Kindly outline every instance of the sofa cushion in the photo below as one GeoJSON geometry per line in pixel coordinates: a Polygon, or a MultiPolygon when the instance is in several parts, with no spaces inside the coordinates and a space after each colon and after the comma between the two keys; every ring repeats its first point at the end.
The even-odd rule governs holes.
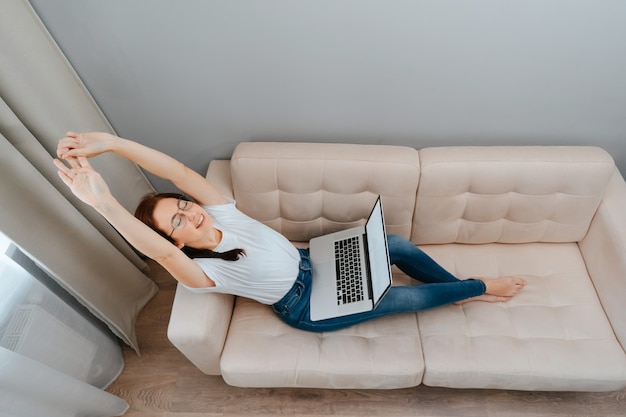
{"type": "Polygon", "coordinates": [[[454,243],[481,243],[578,242],[584,237],[615,167],[612,159],[606,151],[595,147],[526,147],[453,147],[427,148],[420,150],[421,176],[417,199],[412,240],[419,244],[454,243]]]}
{"type": "Polygon", "coordinates": [[[388,232],[399,234],[408,238],[410,233],[419,175],[419,161],[417,151],[410,147],[345,144],[246,142],[238,145],[231,159],[231,171],[234,196],[241,211],[275,229],[292,241],[307,242],[313,237],[362,224],[369,214],[378,194],[382,196],[388,232]]]}
{"type": "Polygon", "coordinates": [[[482,245],[435,245],[422,248],[458,277],[514,275],[522,276],[529,282],[523,291],[507,303],[470,302],[461,306],[453,305],[419,313],[418,320],[426,364],[424,379],[425,385],[461,388],[492,388],[522,390],[606,391],[623,389],[626,379],[626,357],[609,323],[592,285],[577,244],[556,244],[535,243],[515,245],[492,244],[482,245]]]}
{"type": "Polygon", "coordinates": [[[379,319],[334,332],[312,333],[291,328],[276,317],[270,307],[242,298],[237,298],[236,304],[221,362],[221,372],[224,379],[230,385],[246,387],[304,387],[327,388],[374,388],[385,389],[411,387],[420,384],[423,373],[424,365],[417,325],[416,314],[407,314],[379,319]]]}

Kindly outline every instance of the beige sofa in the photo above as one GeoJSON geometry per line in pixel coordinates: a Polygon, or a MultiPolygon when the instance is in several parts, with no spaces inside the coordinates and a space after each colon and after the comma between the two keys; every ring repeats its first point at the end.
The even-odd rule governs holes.
{"type": "MultiPolygon", "coordinates": [[[[529,281],[524,291],[508,303],[475,302],[379,319],[341,331],[318,334],[296,330],[282,323],[267,305],[227,295],[191,293],[178,285],[167,334],[172,343],[205,374],[221,374],[230,385],[252,387],[397,388],[422,384],[441,387],[528,390],[614,391],[626,387],[626,183],[606,152],[596,147],[450,147],[415,149],[397,146],[283,143],[241,143],[229,161],[212,161],[207,175],[224,193],[233,196],[242,211],[278,230],[299,246],[314,236],[362,223],[378,194],[382,195],[388,231],[410,239],[458,277],[516,275],[529,281]]],[[[394,273],[395,285],[413,285],[398,269],[394,273]]]]}

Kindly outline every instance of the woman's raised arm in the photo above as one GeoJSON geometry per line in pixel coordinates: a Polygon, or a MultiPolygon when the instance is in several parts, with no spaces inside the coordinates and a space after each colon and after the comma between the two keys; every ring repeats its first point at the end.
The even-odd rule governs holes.
{"type": "Polygon", "coordinates": [[[199,174],[173,158],[161,152],[138,143],[103,132],[88,132],[80,133],[68,132],[66,136],[59,141],[57,155],[64,159],[81,156],[92,157],[105,152],[113,152],[132,161],[154,175],[169,180],[183,192],[197,201],[200,205],[212,205],[223,204],[228,201],[212,184],[199,174]]]}
{"type": "Polygon", "coordinates": [[[208,287],[216,285],[208,278],[199,266],[175,246],[132,215],[112,196],[107,185],[99,173],[92,168],[86,157],[66,157],[69,167],[56,158],[54,162],[58,169],[58,174],[63,181],[77,197],[100,213],[129,243],[142,253],[158,262],[177,280],[191,287],[208,287]]]}

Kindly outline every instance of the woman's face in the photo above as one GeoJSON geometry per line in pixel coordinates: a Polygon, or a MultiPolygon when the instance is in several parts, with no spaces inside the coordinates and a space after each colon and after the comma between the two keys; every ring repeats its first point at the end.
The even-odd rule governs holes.
{"type": "Polygon", "coordinates": [[[179,247],[186,246],[197,248],[202,248],[202,241],[213,228],[214,224],[212,217],[200,206],[192,202],[173,198],[166,198],[159,201],[156,205],[153,213],[153,217],[157,227],[167,235],[171,237],[179,247]]]}

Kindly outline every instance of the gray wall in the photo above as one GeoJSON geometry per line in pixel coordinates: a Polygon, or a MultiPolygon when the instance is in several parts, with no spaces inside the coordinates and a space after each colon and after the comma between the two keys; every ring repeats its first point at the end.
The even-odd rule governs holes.
{"type": "MultiPolygon", "coordinates": [[[[593,0],[461,1],[329,0],[305,1],[289,0],[181,0],[86,1],[80,0],[30,1],[119,134],[165,151],[203,174],[211,158],[228,158],[237,142],[255,140],[279,140],[405,144],[417,147],[450,145],[591,144],[604,147],[612,154],[624,174],[626,170],[626,1],[593,0]]],[[[170,189],[165,183],[153,180],[159,190],[170,189]]]]}

